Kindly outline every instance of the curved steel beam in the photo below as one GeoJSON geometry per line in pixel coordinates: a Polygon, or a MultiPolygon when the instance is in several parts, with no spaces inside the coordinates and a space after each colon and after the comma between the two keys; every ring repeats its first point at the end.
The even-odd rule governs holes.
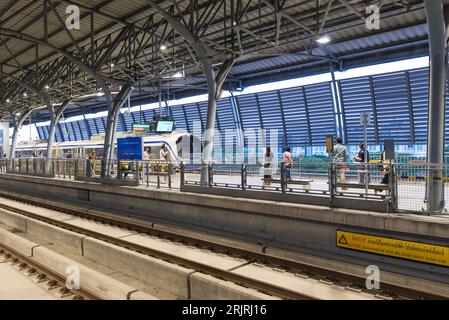
{"type": "Polygon", "coordinates": [[[213,56],[216,55],[221,55],[222,53],[215,50],[211,48],[205,44],[201,42],[201,40],[194,36],[191,31],[190,31],[179,21],[173,16],[165,10],[158,4],[152,0],[145,0],[146,3],[150,5],[161,15],[162,15],[175,30],[177,32],[191,45],[192,45],[197,52],[195,45],[201,45],[207,53],[213,56]]]}
{"type": "Polygon", "coordinates": [[[102,88],[107,81],[113,83],[120,85],[127,84],[130,82],[111,78],[97,71],[88,65],[74,57],[68,52],[49,43],[29,35],[16,31],[1,27],[0,28],[0,35],[18,39],[19,40],[25,41],[40,45],[51,49],[64,56],[73,63],[77,65],[80,69],[94,77],[102,88]]]}
{"type": "Polygon", "coordinates": [[[40,91],[36,88],[25,82],[15,77],[10,74],[3,72],[3,76],[10,79],[11,80],[27,90],[33,92],[45,100],[45,103],[47,103],[47,100],[52,99],[53,97],[40,91]]]}
{"type": "Polygon", "coordinates": [[[15,115],[13,114],[12,113],[12,117],[14,124],[14,128],[12,138],[11,148],[9,156],[9,170],[12,170],[13,166],[13,160],[15,157],[15,152],[17,144],[18,136],[19,131],[27,117],[30,115],[33,110],[34,109],[27,109],[20,115],[18,119],[15,119],[15,115]]]}
{"type": "Polygon", "coordinates": [[[65,100],[56,112],[54,106],[50,103],[48,104],[48,108],[50,115],[51,120],[49,133],[47,145],[47,160],[45,163],[45,172],[49,174],[50,168],[50,161],[49,161],[53,156],[52,151],[53,153],[53,148],[55,137],[56,126],[59,121],[62,114],[66,109],[69,106],[70,102],[69,100],[65,100]]]}
{"type": "Polygon", "coordinates": [[[237,57],[233,55],[229,58],[225,60],[217,75],[213,69],[210,55],[217,55],[216,51],[203,42],[198,38],[186,27],[172,15],[166,11],[153,0],[144,0],[150,5],[171,24],[174,29],[191,45],[197,54],[201,64],[202,68],[207,80],[208,92],[208,104],[206,128],[204,135],[204,144],[202,161],[201,180],[201,184],[206,184],[208,180],[208,164],[212,161],[214,132],[215,132],[216,112],[217,103],[221,95],[222,89],[222,85],[225,79],[233,65],[237,57]]]}

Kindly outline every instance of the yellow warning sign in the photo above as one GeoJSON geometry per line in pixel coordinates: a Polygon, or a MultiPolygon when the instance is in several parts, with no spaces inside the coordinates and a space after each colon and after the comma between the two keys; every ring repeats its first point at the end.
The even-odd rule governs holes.
{"type": "Polygon", "coordinates": [[[403,240],[369,235],[349,232],[337,230],[336,238],[337,246],[339,247],[389,256],[445,266],[449,266],[449,247],[403,240]]]}

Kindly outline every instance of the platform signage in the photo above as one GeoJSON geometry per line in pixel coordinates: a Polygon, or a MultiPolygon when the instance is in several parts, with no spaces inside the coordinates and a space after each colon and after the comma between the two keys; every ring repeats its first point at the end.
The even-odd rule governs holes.
{"type": "Polygon", "coordinates": [[[143,156],[143,141],[142,137],[128,137],[126,138],[121,138],[117,139],[117,160],[142,160],[143,156]]]}
{"type": "Polygon", "coordinates": [[[336,243],[338,247],[377,254],[422,262],[449,267],[449,247],[431,244],[391,238],[382,237],[370,235],[337,230],[336,235],[336,243]]]}

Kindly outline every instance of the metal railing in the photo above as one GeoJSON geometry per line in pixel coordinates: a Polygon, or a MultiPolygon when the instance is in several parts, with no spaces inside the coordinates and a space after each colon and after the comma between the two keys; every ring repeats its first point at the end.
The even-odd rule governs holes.
{"type": "MultiPolygon", "coordinates": [[[[137,160],[111,160],[107,163],[103,160],[90,160],[85,160],[86,177],[101,179],[102,182],[111,182],[119,184],[140,186],[172,189],[174,186],[173,179],[176,175],[176,171],[179,170],[179,166],[170,161],[154,160],[145,160],[141,161],[137,160]],[[103,178],[101,175],[101,166],[105,166],[110,169],[103,178]]],[[[179,181],[177,185],[179,186],[179,181]]]]}
{"type": "MultiPolygon", "coordinates": [[[[88,180],[92,181],[97,180],[103,183],[109,183],[172,189],[175,185],[174,180],[176,173],[180,169],[178,165],[169,161],[149,160],[143,161],[134,161],[112,160],[108,163],[100,159],[92,160],[80,158],[58,159],[36,158],[16,158],[11,161],[8,159],[0,159],[0,172],[47,177],[69,180],[88,180]],[[101,167],[108,164],[109,170],[105,177],[101,177],[101,167]]],[[[179,186],[178,180],[176,185],[179,186]]]]}
{"type": "MultiPolygon", "coordinates": [[[[208,168],[209,178],[205,186],[212,188],[224,188],[246,190],[256,190],[286,194],[303,194],[328,197],[330,207],[339,199],[370,200],[388,202],[393,211],[430,214],[427,207],[427,182],[431,176],[433,180],[441,180],[445,202],[442,205],[442,214],[447,214],[449,207],[449,165],[417,164],[410,164],[386,162],[364,164],[360,163],[308,162],[294,163],[291,168],[286,168],[281,162],[267,168],[260,165],[222,165],[210,164],[208,168]]],[[[181,185],[200,185],[200,177],[201,165],[186,165],[182,171],[181,180],[181,185]]]]}
{"type": "MultiPolygon", "coordinates": [[[[307,162],[294,163],[290,168],[280,162],[267,167],[260,165],[227,165],[223,171],[223,165],[209,164],[208,169],[208,181],[204,186],[211,188],[222,188],[246,190],[255,190],[285,194],[303,194],[309,196],[327,197],[329,206],[334,206],[337,199],[344,199],[351,198],[359,200],[368,200],[386,203],[392,208],[398,209],[396,177],[396,169],[394,164],[390,163],[368,164],[359,163],[307,162]]],[[[181,185],[201,186],[200,177],[201,165],[183,165],[181,172],[181,185]]]]}
{"type": "MultiPolygon", "coordinates": [[[[378,163],[374,164],[321,162],[295,162],[291,168],[287,168],[279,162],[266,168],[262,165],[232,164],[209,164],[208,169],[208,179],[205,185],[210,188],[224,188],[243,191],[248,190],[283,194],[325,197],[328,204],[332,206],[344,199],[355,199],[359,201],[380,201],[388,204],[397,212],[418,212],[427,214],[427,198],[426,190],[429,177],[442,181],[440,185],[443,189],[445,199],[449,199],[449,165],[378,163]]],[[[0,172],[27,175],[51,177],[69,180],[88,180],[123,185],[162,189],[177,189],[183,186],[201,186],[201,164],[180,164],[168,161],[151,160],[139,161],[124,161],[112,160],[109,164],[110,169],[106,177],[101,177],[101,166],[106,165],[103,160],[73,159],[17,158],[11,162],[7,159],[0,159],[0,172]]],[[[446,201],[443,205],[443,213],[446,213],[449,206],[446,201]]],[[[238,195],[245,197],[244,192],[238,195]]]]}

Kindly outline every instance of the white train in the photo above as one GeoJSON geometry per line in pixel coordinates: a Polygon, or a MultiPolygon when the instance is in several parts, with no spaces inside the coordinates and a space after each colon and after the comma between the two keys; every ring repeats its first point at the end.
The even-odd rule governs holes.
{"type": "MultiPolygon", "coordinates": [[[[144,147],[150,152],[150,159],[158,160],[160,149],[163,144],[168,148],[170,160],[179,163],[182,161],[185,163],[190,163],[194,152],[200,153],[201,147],[194,149],[194,146],[202,146],[199,138],[185,131],[176,131],[169,134],[153,135],[143,137],[144,143],[144,147]]],[[[103,149],[104,136],[93,136],[91,140],[79,141],[73,141],[54,143],[52,158],[66,158],[69,154],[74,158],[87,158],[89,153],[94,149],[98,158],[103,158],[103,149]]],[[[20,142],[16,148],[16,157],[32,157],[33,155],[46,157],[47,149],[47,140],[35,140],[33,141],[26,141],[20,142]]],[[[127,133],[117,133],[116,138],[128,137],[134,135],[127,133]]],[[[115,141],[114,156],[116,155],[116,143],[115,141]]]]}

